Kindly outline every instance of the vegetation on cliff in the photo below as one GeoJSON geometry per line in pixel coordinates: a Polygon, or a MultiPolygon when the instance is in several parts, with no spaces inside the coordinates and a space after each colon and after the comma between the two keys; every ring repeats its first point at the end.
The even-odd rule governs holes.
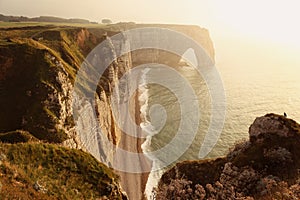
{"type": "Polygon", "coordinates": [[[0,146],[0,199],[89,199],[95,199],[99,198],[114,199],[122,199],[122,194],[119,188],[118,177],[107,167],[99,162],[90,155],[80,150],[69,149],[55,145],[39,143],[30,143],[8,144],[1,143],[0,146]]]}
{"type": "Polygon", "coordinates": [[[163,175],[154,193],[157,199],[231,199],[280,199],[295,200],[300,199],[300,148],[300,125],[294,121],[283,116],[272,114],[268,114],[256,119],[249,129],[250,140],[238,144],[230,151],[226,157],[213,160],[195,161],[187,161],[178,164],[163,175]]]}

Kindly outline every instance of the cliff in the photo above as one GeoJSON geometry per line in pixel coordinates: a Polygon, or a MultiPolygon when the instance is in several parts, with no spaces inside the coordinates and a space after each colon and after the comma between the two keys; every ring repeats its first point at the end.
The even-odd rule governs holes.
{"type": "MultiPolygon", "coordinates": [[[[73,85],[77,71],[85,57],[94,47],[109,36],[116,34],[125,29],[149,27],[149,25],[134,25],[127,26],[122,24],[118,25],[113,25],[101,28],[84,28],[45,26],[6,28],[1,28],[0,47],[0,93],[1,97],[0,102],[0,132],[6,132],[18,130],[25,130],[38,139],[49,142],[64,143],[68,146],[73,147],[80,148],[80,141],[76,137],[75,124],[73,120],[72,105],[72,95],[73,85]]],[[[110,107],[108,99],[114,86],[120,77],[131,68],[136,65],[150,61],[164,61],[161,57],[155,55],[164,54],[170,54],[157,50],[153,50],[148,52],[138,51],[125,55],[120,58],[121,62],[115,62],[104,72],[99,84],[97,99],[99,112],[104,114],[98,117],[105,117],[99,120],[105,130],[102,130],[116,143],[119,141],[120,133],[111,120],[110,107]]],[[[152,25],[154,26],[172,29],[180,31],[192,37],[205,48],[211,57],[214,57],[214,53],[212,43],[209,37],[207,30],[194,26],[166,25],[152,25]]],[[[177,65],[181,58],[177,56],[172,56],[173,60],[177,65]]],[[[116,49],[113,46],[111,51],[121,51],[116,49]]]]}
{"type": "MultiPolygon", "coordinates": [[[[83,61],[93,48],[106,39],[110,40],[111,36],[126,30],[154,26],[177,30],[188,35],[201,44],[212,58],[214,57],[213,47],[207,30],[194,26],[166,25],[137,25],[133,23],[122,23],[114,25],[109,25],[90,28],[65,26],[41,25],[26,27],[19,27],[0,28],[0,137],[0,141],[6,143],[14,143],[14,145],[5,147],[13,147],[12,152],[27,155],[20,150],[25,146],[19,142],[34,142],[34,148],[44,148],[45,152],[41,156],[47,156],[47,151],[53,147],[42,143],[50,143],[76,149],[80,149],[90,152],[94,156],[100,158],[108,166],[114,159],[114,150],[100,138],[105,136],[115,145],[136,152],[141,152],[141,146],[142,140],[128,137],[120,129],[115,121],[110,100],[111,93],[121,77],[133,67],[151,61],[164,62],[166,56],[170,62],[165,64],[177,65],[181,58],[168,52],[150,49],[145,51],[141,50],[128,53],[121,56],[105,70],[97,85],[94,104],[89,99],[78,99],[78,113],[74,114],[73,105],[74,99],[73,92],[76,75],[83,61]],[[77,131],[84,127],[87,130],[95,130],[95,125],[89,120],[94,118],[102,133],[97,140],[97,145],[83,143],[77,131]],[[96,116],[84,115],[87,109],[95,108],[96,116]],[[74,115],[83,117],[73,119],[74,115]]],[[[123,187],[132,199],[138,199],[143,197],[143,193],[147,179],[147,174],[142,175],[142,177],[131,174],[121,174],[121,182],[123,187]],[[130,185],[126,179],[132,175],[137,182],[130,185]]],[[[101,55],[102,60],[115,52],[123,50],[122,44],[126,43],[126,39],[119,40],[120,46],[112,46],[101,55]]],[[[131,109],[135,115],[139,116],[136,102],[131,109]]],[[[74,150],[65,150],[70,154],[74,150]]]]}
{"type": "Polygon", "coordinates": [[[299,161],[300,152],[299,148],[300,142],[300,125],[293,120],[280,115],[272,114],[268,114],[256,119],[249,129],[249,140],[243,142],[238,144],[230,151],[226,157],[220,158],[214,160],[194,161],[188,161],[178,164],[164,174],[161,179],[158,188],[156,188],[156,199],[168,199],[175,197],[182,199],[282,199],[300,199],[300,189],[299,185],[300,181],[300,159],[299,161]]]}
{"type": "MultiPolygon", "coordinates": [[[[72,96],[73,86],[76,74],[84,58],[91,49],[104,39],[100,32],[98,37],[92,34],[86,29],[82,28],[41,26],[43,27],[7,29],[1,31],[2,38],[0,52],[1,73],[0,78],[1,93],[0,106],[2,111],[0,115],[0,132],[6,132],[18,130],[26,130],[37,139],[52,143],[61,143],[67,146],[77,148],[82,148],[75,129],[75,123],[73,119],[72,100],[72,96]]],[[[112,140],[116,140],[115,132],[109,120],[100,120],[108,133],[111,134],[112,140]]],[[[106,106],[105,98],[109,91],[107,87],[113,80],[106,80],[102,85],[103,89],[102,94],[104,97],[102,101],[106,106]]],[[[105,110],[105,106],[99,106],[102,113],[108,113],[104,115],[108,119],[112,117],[106,115],[111,111],[105,110]]]]}

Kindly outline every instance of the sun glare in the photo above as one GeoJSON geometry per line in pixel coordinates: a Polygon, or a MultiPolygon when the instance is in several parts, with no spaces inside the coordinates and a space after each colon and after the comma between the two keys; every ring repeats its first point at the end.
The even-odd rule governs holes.
{"type": "Polygon", "coordinates": [[[297,23],[297,21],[300,17],[299,7],[297,1],[263,1],[257,0],[247,1],[229,0],[227,1],[216,1],[215,4],[216,11],[215,15],[218,21],[223,27],[231,32],[241,35],[253,37],[260,39],[267,40],[272,42],[286,44],[295,47],[300,48],[300,28],[297,23]]]}

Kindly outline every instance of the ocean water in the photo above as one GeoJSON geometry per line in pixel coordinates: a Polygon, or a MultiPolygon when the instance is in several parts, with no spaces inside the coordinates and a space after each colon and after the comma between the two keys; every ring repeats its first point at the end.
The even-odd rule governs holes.
{"type": "MultiPolygon", "coordinates": [[[[148,134],[147,140],[143,145],[143,151],[153,162],[153,170],[150,174],[146,188],[147,199],[151,199],[151,193],[163,172],[177,162],[185,160],[198,160],[199,151],[204,138],[207,133],[211,116],[211,99],[210,92],[206,83],[202,76],[192,67],[185,66],[176,68],[176,72],[184,79],[179,79],[162,70],[155,68],[149,68],[146,70],[141,83],[141,108],[142,118],[144,122],[140,125],[148,134]],[[195,135],[191,137],[189,131],[189,127],[184,127],[187,137],[172,146],[172,142],[178,133],[182,121],[190,123],[192,128],[196,123],[199,125],[195,135]],[[167,83],[172,85],[172,90],[164,85],[155,83],[145,84],[146,80],[155,77],[158,79],[164,79],[167,83]],[[187,95],[186,85],[182,81],[188,82],[194,92],[195,96],[191,96],[187,95]],[[182,103],[192,109],[184,112],[181,111],[182,103]],[[195,115],[196,109],[199,114],[195,123],[195,115]]],[[[225,121],[221,135],[218,139],[217,143],[212,150],[206,157],[209,158],[224,156],[234,144],[248,138],[248,131],[249,127],[256,117],[264,115],[268,113],[275,113],[282,114],[286,112],[290,118],[300,121],[300,83],[297,72],[297,67],[283,68],[263,68],[255,67],[246,69],[220,66],[218,70],[222,79],[226,97],[226,114],[225,121]]]]}

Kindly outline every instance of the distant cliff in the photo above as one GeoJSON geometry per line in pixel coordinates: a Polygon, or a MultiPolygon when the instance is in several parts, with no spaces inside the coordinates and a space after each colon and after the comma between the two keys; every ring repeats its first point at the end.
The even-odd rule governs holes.
{"type": "Polygon", "coordinates": [[[66,19],[57,17],[49,16],[45,16],[35,17],[31,18],[22,16],[7,16],[0,14],[0,21],[7,22],[47,22],[64,23],[74,23],[87,24],[92,23],[88,20],[82,19],[66,19]]]}
{"type": "Polygon", "coordinates": [[[300,148],[300,125],[291,119],[275,114],[269,114],[257,118],[250,127],[249,133],[250,140],[238,144],[230,151],[226,157],[213,160],[195,161],[188,161],[178,164],[164,174],[161,179],[158,188],[156,188],[156,199],[168,199],[176,197],[180,199],[259,199],[300,199],[300,148]]]}
{"type": "MultiPolygon", "coordinates": [[[[82,28],[66,26],[42,26],[0,28],[0,137],[0,141],[9,143],[30,142],[42,142],[58,144],[68,147],[98,152],[99,156],[108,164],[114,159],[114,149],[110,149],[107,144],[98,138],[99,146],[87,146],[82,143],[77,131],[83,126],[86,130],[94,130],[94,125],[83,118],[73,118],[73,97],[74,81],[84,59],[97,44],[124,30],[154,26],[176,30],[188,35],[204,47],[210,57],[214,59],[214,49],[207,30],[196,26],[166,25],[137,25],[133,23],[121,23],[114,25],[101,26],[97,28],[82,28]]],[[[181,57],[156,50],[141,50],[122,55],[106,69],[99,81],[95,96],[95,105],[86,99],[80,99],[77,116],[83,113],[88,109],[95,108],[97,121],[102,133],[114,144],[118,146],[124,135],[114,120],[110,98],[112,91],[122,75],[135,66],[151,61],[164,62],[167,56],[170,63],[165,64],[177,65],[181,57]]],[[[143,196],[147,176],[143,176],[140,186],[135,186],[135,191],[131,191],[131,195],[143,196]]],[[[126,140],[128,147],[135,147],[138,153],[140,149],[140,141],[134,140],[126,140]]],[[[125,175],[121,177],[123,188],[129,190],[125,175]]],[[[119,51],[122,46],[111,46],[108,52],[119,51]]],[[[104,59],[109,54],[104,54],[100,56],[104,59]]],[[[84,116],[89,120],[95,116],[84,116]]],[[[125,38],[120,44],[126,42],[125,38]]],[[[133,109],[136,113],[139,109],[133,109]]]]}

